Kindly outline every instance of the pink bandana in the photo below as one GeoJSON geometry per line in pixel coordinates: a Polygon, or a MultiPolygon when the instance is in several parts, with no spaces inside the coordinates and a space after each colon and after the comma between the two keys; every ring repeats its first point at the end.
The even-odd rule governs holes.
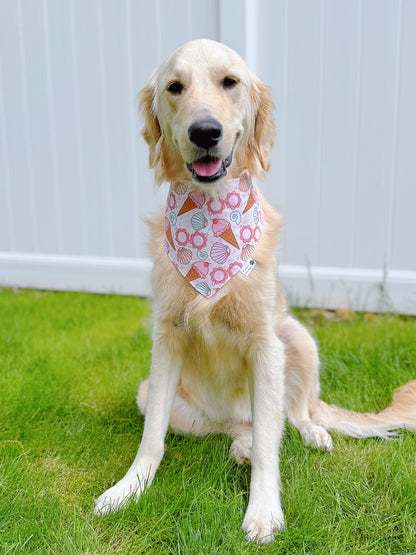
{"type": "Polygon", "coordinates": [[[206,297],[210,297],[241,270],[247,276],[257,263],[251,258],[261,234],[263,223],[263,214],[256,190],[248,174],[244,173],[238,179],[230,179],[218,196],[211,197],[198,190],[192,190],[190,184],[180,182],[171,185],[168,196],[165,219],[164,246],[171,261],[196,290],[206,297]]]}

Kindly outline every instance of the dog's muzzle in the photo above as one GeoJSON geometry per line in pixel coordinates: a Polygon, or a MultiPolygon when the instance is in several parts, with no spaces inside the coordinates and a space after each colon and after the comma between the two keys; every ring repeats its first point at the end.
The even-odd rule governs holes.
{"type": "Polygon", "coordinates": [[[207,151],[206,155],[195,160],[191,163],[187,163],[188,170],[191,171],[193,179],[199,182],[206,183],[211,183],[219,180],[226,176],[228,168],[232,161],[232,153],[224,160],[214,155],[215,148],[220,142],[223,136],[223,128],[220,122],[213,118],[206,118],[201,120],[197,120],[190,125],[188,129],[188,135],[190,142],[202,150],[207,151]]]}

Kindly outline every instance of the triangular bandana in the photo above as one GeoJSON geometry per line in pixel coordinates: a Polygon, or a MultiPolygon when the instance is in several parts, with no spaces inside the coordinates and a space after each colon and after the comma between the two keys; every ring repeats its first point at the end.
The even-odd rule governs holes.
{"type": "Polygon", "coordinates": [[[249,268],[254,267],[255,263],[252,257],[255,247],[260,238],[263,222],[263,214],[257,192],[248,174],[244,173],[238,178],[228,180],[226,185],[217,196],[213,197],[199,190],[192,189],[191,184],[183,182],[172,184],[168,194],[165,220],[164,247],[171,261],[194,288],[204,296],[209,298],[242,269],[248,276],[249,268]]]}

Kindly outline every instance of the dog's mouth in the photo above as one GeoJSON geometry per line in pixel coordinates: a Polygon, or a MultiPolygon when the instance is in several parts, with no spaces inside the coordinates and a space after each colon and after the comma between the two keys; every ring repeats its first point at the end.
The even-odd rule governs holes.
{"type": "Polygon", "coordinates": [[[202,183],[213,183],[225,177],[227,173],[227,168],[231,165],[232,159],[232,152],[228,157],[223,160],[208,155],[186,164],[189,171],[191,171],[193,179],[202,183]]]}

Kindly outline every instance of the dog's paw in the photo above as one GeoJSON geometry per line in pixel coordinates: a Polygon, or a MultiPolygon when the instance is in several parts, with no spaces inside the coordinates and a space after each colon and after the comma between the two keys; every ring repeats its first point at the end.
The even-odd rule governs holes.
{"type": "Polygon", "coordinates": [[[238,464],[250,464],[251,462],[252,436],[252,434],[244,434],[239,436],[232,442],[230,450],[230,455],[235,459],[238,464]]]}
{"type": "Polygon", "coordinates": [[[242,528],[246,535],[246,539],[254,542],[259,545],[266,544],[272,541],[279,532],[283,531],[285,527],[284,520],[284,516],[280,506],[271,507],[264,505],[260,507],[248,507],[244,518],[242,528]]]}
{"type": "Polygon", "coordinates": [[[315,425],[311,425],[307,427],[309,428],[302,429],[301,433],[304,443],[309,446],[316,447],[322,450],[330,452],[333,448],[333,444],[332,439],[330,435],[323,427],[315,425]]]}
{"type": "Polygon", "coordinates": [[[104,515],[117,510],[131,501],[137,501],[140,494],[140,486],[138,480],[131,480],[124,478],[122,480],[106,491],[95,501],[94,514],[99,515],[104,515]]]}

